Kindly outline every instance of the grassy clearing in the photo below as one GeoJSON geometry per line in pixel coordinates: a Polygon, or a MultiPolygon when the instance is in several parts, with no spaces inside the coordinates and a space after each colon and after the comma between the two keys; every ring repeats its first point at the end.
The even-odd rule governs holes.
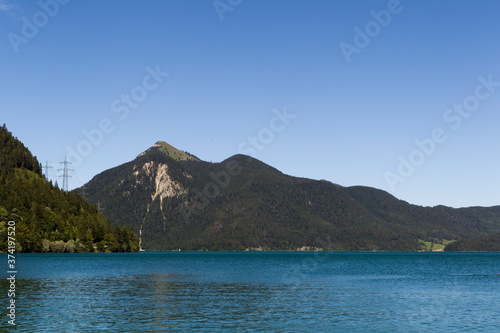
{"type": "Polygon", "coordinates": [[[454,242],[454,240],[438,239],[433,239],[430,241],[419,240],[421,245],[421,250],[428,251],[430,251],[438,249],[444,249],[449,243],[454,242]]]}

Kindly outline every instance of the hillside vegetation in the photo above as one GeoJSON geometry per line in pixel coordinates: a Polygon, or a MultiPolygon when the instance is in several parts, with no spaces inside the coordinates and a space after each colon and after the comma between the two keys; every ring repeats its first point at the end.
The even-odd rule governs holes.
{"type": "Polygon", "coordinates": [[[445,251],[500,251],[500,233],[494,233],[496,234],[491,234],[487,236],[480,239],[466,239],[460,240],[450,244],[445,247],[445,251]]]}
{"type": "Polygon", "coordinates": [[[163,149],[165,145],[157,143],[134,160],[106,171],[96,176],[86,185],[89,201],[95,203],[99,202],[104,206],[107,217],[120,223],[132,225],[136,233],[141,235],[143,248],[149,250],[239,250],[252,249],[275,250],[317,249],[332,250],[385,250],[389,251],[418,250],[428,247],[429,243],[436,244],[464,238],[478,239],[491,233],[500,231],[500,207],[456,209],[442,206],[432,207],[420,207],[402,201],[383,191],[366,187],[344,187],[328,182],[288,176],[270,166],[248,156],[237,155],[219,163],[208,163],[197,159],[181,160],[174,158],[163,149]]]}
{"type": "Polygon", "coordinates": [[[41,171],[41,167],[37,160],[24,145],[11,134],[4,125],[0,129],[0,251],[5,252],[8,244],[7,229],[9,221],[15,221],[15,243],[17,252],[91,252],[98,251],[119,252],[138,251],[139,247],[137,237],[130,226],[111,225],[108,219],[98,212],[97,206],[89,204],[75,193],[68,193],[58,188],[46,180],[41,171]]]}

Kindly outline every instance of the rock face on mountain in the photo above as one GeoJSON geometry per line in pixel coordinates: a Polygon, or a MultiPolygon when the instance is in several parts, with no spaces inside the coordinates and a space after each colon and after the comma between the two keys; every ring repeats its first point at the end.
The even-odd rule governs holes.
{"type": "Polygon", "coordinates": [[[288,176],[256,159],[242,155],[235,155],[220,163],[208,163],[159,141],[132,161],[103,172],[95,177],[85,186],[88,199],[91,203],[100,202],[107,217],[124,225],[131,225],[140,236],[142,248],[148,250],[239,250],[252,249],[285,250],[308,249],[341,250],[419,250],[424,242],[435,242],[445,239],[479,238],[500,230],[500,207],[455,209],[441,206],[431,208],[412,205],[397,199],[383,191],[366,187],[344,187],[328,182],[288,176]]]}

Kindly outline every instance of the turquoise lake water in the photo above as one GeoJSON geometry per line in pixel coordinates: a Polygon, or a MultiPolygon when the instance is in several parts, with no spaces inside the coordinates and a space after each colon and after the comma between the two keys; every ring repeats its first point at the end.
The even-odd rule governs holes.
{"type": "MultiPolygon", "coordinates": [[[[453,332],[500,332],[500,253],[427,253],[249,252],[143,252],[128,254],[16,254],[16,332],[161,332],[165,331],[184,332],[193,331],[216,332],[453,332]]],[[[1,284],[2,331],[8,331],[7,316],[7,254],[0,257],[5,262],[1,284]]]]}

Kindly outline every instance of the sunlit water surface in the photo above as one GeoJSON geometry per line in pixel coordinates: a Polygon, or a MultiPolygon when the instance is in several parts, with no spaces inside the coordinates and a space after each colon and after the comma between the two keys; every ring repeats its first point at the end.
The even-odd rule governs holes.
{"type": "MultiPolygon", "coordinates": [[[[468,332],[472,331],[500,332],[500,253],[383,253],[183,252],[143,252],[130,254],[17,254],[16,332],[153,332],[169,331],[244,332],[248,331],[299,332],[309,331],[374,332],[468,332]]],[[[4,310],[8,304],[6,278],[1,283],[0,304],[4,310]]],[[[3,309],[2,330],[9,326],[3,309]]],[[[2,255],[0,260],[5,262],[4,278],[7,270],[7,256],[2,255]]]]}

